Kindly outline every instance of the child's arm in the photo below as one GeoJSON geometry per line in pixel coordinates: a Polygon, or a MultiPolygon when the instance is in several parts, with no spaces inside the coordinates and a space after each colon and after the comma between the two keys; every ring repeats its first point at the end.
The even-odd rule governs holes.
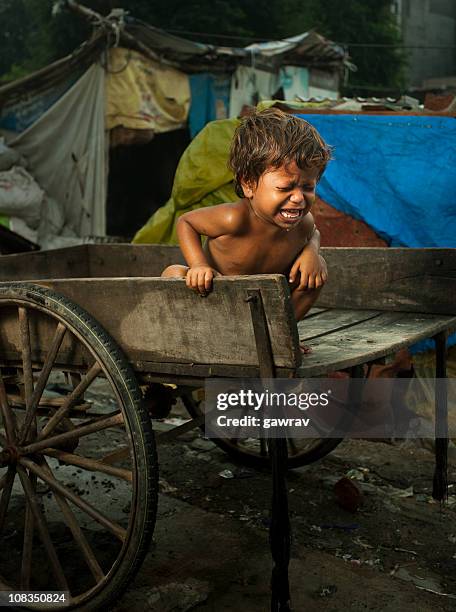
{"type": "Polygon", "coordinates": [[[296,259],[290,271],[289,280],[293,284],[299,273],[299,290],[320,288],[327,280],[328,274],[325,260],[319,255],[320,241],[320,234],[314,223],[313,216],[309,213],[304,221],[305,224],[302,230],[306,233],[307,239],[307,243],[296,259]]]}
{"type": "Polygon", "coordinates": [[[201,242],[201,236],[212,238],[237,233],[242,226],[242,214],[238,207],[232,204],[224,204],[216,206],[198,209],[184,214],[178,220],[176,229],[180,247],[189,268],[186,278],[187,286],[204,295],[211,289],[212,280],[217,273],[209,264],[201,242]]]}

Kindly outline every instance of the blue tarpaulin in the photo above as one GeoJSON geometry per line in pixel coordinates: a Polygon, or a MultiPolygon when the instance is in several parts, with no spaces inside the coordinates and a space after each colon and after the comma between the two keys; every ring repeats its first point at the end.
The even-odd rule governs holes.
{"type": "MultiPolygon", "coordinates": [[[[317,190],[320,197],[339,210],[364,221],[392,246],[421,247],[456,247],[456,119],[451,117],[347,115],[322,115],[299,115],[317,128],[326,142],[334,146],[334,160],[330,162],[317,190]]],[[[434,347],[429,340],[417,344],[414,350],[423,350],[434,347]]],[[[456,334],[449,339],[450,344],[456,344],[456,334]]]]}
{"type": "Polygon", "coordinates": [[[190,75],[191,100],[191,104],[188,118],[191,138],[194,138],[199,131],[209,122],[216,119],[222,119],[228,117],[229,111],[229,107],[230,87],[231,79],[223,75],[215,75],[208,73],[190,75]]]}
{"type": "Polygon", "coordinates": [[[449,117],[404,116],[342,115],[312,115],[299,115],[314,125],[328,143],[334,146],[334,159],[329,165],[318,187],[319,196],[336,208],[354,217],[364,221],[392,246],[423,247],[456,247],[456,119],[449,117]]]}

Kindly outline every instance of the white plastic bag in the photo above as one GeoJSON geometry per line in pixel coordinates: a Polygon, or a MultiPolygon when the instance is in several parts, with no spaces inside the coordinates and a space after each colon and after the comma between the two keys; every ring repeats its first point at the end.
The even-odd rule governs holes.
{"type": "Polygon", "coordinates": [[[9,171],[0,172],[0,214],[18,217],[24,220],[31,229],[36,229],[39,224],[41,212],[41,208],[44,192],[29,173],[22,167],[15,166],[9,171]]]}

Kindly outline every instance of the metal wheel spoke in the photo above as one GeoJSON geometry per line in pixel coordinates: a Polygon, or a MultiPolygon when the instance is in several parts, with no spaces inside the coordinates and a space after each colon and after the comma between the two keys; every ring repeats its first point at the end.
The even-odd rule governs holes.
{"type": "MultiPolygon", "coordinates": [[[[30,590],[30,583],[32,560],[34,525],[34,518],[30,503],[27,499],[27,504],[25,513],[24,528],[23,550],[21,570],[21,575],[20,584],[22,590],[30,590]]],[[[36,475],[32,474],[30,477],[30,483],[34,496],[36,493],[36,486],[37,480],[36,475]]]]}
{"type": "Polygon", "coordinates": [[[50,449],[45,449],[43,452],[44,455],[56,458],[63,463],[84,468],[90,471],[97,471],[118,477],[131,483],[133,479],[133,473],[129,469],[120,468],[105,464],[97,460],[58,450],[50,449]]]}
{"type": "Polygon", "coordinates": [[[51,477],[40,467],[28,459],[20,458],[19,463],[37,475],[42,480],[47,483],[52,490],[60,494],[73,503],[116,536],[122,543],[125,539],[127,534],[126,530],[116,523],[108,518],[98,511],[90,504],[75,494],[53,477],[51,477]]]}
{"type": "Polygon", "coordinates": [[[59,322],[56,329],[49,351],[47,355],[32,395],[30,403],[30,408],[26,416],[22,429],[20,439],[22,444],[26,440],[33,419],[50,374],[53,365],[67,329],[63,324],[59,322]]]}
{"type": "Polygon", "coordinates": [[[22,454],[31,454],[49,447],[54,447],[74,439],[83,437],[92,433],[117,425],[123,424],[124,420],[122,414],[119,412],[114,415],[107,418],[98,420],[92,423],[77,427],[70,431],[47,438],[46,439],[34,442],[22,448],[22,454]]]}
{"type": "Polygon", "coordinates": [[[60,407],[50,419],[38,436],[38,440],[42,439],[52,433],[61,421],[68,413],[73,406],[83,394],[101,371],[101,365],[96,361],[87,374],[74,389],[65,399],[60,407]]]}
{"type": "Polygon", "coordinates": [[[2,417],[7,439],[9,444],[13,444],[16,439],[16,434],[13,414],[9,405],[4,382],[2,375],[0,371],[0,412],[2,417]]]}
{"type": "Polygon", "coordinates": [[[15,467],[9,466],[7,474],[4,476],[5,480],[1,497],[0,502],[0,534],[2,533],[7,514],[10,499],[13,485],[16,473],[15,467]]]}
{"type": "Polygon", "coordinates": [[[30,507],[43,545],[47,553],[50,564],[55,578],[60,589],[64,591],[69,591],[68,585],[64,573],[48,531],[47,525],[39,506],[30,478],[25,469],[18,464],[17,469],[27,501],[27,503],[30,507]]]}
{"type": "MultiPolygon", "coordinates": [[[[105,575],[79,525],[69,504],[65,498],[58,493],[55,493],[55,497],[65,521],[72,533],[75,541],[79,548],[96,582],[98,582],[103,579],[105,575]]],[[[41,467],[50,478],[56,480],[49,466],[45,460],[41,467]]]]}

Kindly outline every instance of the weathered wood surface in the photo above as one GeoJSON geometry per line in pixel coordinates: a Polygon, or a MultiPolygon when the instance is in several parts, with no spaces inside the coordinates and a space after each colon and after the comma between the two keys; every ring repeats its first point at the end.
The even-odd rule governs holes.
{"type": "Polygon", "coordinates": [[[166,267],[173,264],[185,264],[184,259],[179,247],[163,245],[124,245],[118,244],[102,245],[89,245],[89,259],[90,277],[159,277],[166,267]]]}
{"type": "Polygon", "coordinates": [[[38,284],[52,288],[79,304],[91,314],[116,340],[131,361],[165,362],[254,366],[258,363],[249,304],[246,300],[248,290],[259,289],[263,299],[276,367],[295,368],[300,362],[297,328],[293,316],[290,296],[285,278],[280,275],[242,277],[218,278],[214,280],[214,290],[204,299],[187,288],[184,280],[151,278],[81,279],[42,281],[38,284]]]}
{"type": "Polygon", "coordinates": [[[16,280],[14,281],[57,278],[138,277],[159,277],[165,267],[174,263],[184,263],[183,257],[178,247],[162,245],[96,244],[89,244],[72,247],[31,253],[0,256],[0,281],[16,280]]]}
{"type": "MultiPolygon", "coordinates": [[[[328,372],[375,360],[421,340],[432,337],[440,331],[456,329],[456,316],[393,312],[384,312],[347,327],[340,327],[332,330],[326,319],[320,327],[321,333],[312,339],[308,338],[312,331],[305,326],[305,320],[299,324],[301,341],[311,348],[312,352],[303,356],[302,363],[298,370],[298,377],[308,377],[322,375],[328,372]]],[[[336,311],[331,311],[335,322],[347,320],[351,316],[355,319],[358,315],[358,311],[336,311]]],[[[328,317],[329,311],[316,316],[311,320],[318,326],[319,317],[328,317]]]]}
{"type": "Polygon", "coordinates": [[[0,256],[0,281],[15,281],[30,280],[52,278],[78,278],[90,276],[89,266],[88,245],[82,245],[78,246],[53,250],[0,256]]]}
{"type": "Polygon", "coordinates": [[[308,341],[323,336],[330,332],[332,333],[353,327],[364,321],[369,321],[381,315],[381,311],[371,310],[340,310],[331,309],[327,310],[322,310],[312,316],[312,314],[298,323],[298,332],[301,341],[308,341]]]}
{"type": "MultiPolygon", "coordinates": [[[[318,301],[318,307],[327,308],[368,309],[411,312],[432,312],[446,314],[456,313],[456,249],[357,248],[339,248],[320,249],[328,264],[329,280],[318,301]]],[[[0,256],[0,280],[29,280],[47,278],[150,277],[159,276],[165,267],[173,263],[184,263],[179,247],[160,245],[99,244],[27,254],[0,256]]]]}
{"type": "Polygon", "coordinates": [[[456,314],[456,249],[413,249],[391,248],[326,248],[321,251],[328,264],[329,280],[318,301],[318,306],[324,307],[412,312],[424,312],[448,314],[456,314]]]}

